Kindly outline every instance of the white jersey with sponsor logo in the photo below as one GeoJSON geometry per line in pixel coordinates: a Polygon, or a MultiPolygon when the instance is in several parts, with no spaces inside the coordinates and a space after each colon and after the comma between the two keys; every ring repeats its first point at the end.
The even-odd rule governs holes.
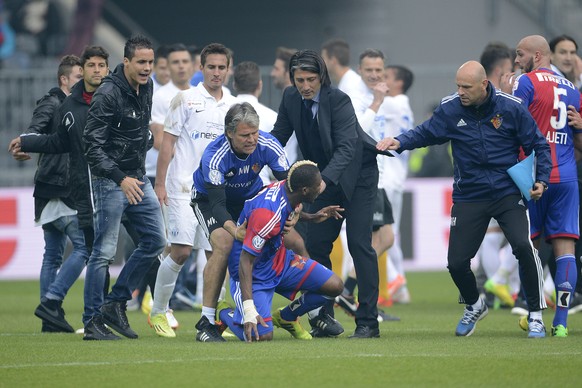
{"type": "Polygon", "coordinates": [[[226,114],[230,107],[237,102],[236,98],[230,95],[224,94],[222,99],[218,102],[208,92],[201,83],[194,88],[179,92],[172,101],[164,126],[164,131],[178,137],[175,147],[173,158],[169,165],[166,183],[166,189],[169,197],[189,199],[193,182],[192,177],[199,164],[203,153],[208,144],[224,133],[224,123],[226,114]]]}

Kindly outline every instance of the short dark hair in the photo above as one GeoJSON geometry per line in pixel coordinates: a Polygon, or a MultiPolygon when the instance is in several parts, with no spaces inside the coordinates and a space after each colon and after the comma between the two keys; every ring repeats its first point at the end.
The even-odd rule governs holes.
{"type": "Polygon", "coordinates": [[[574,43],[577,52],[578,46],[576,41],[575,40],[575,39],[568,35],[564,34],[561,35],[556,37],[549,42],[550,49],[553,54],[557,45],[557,44],[563,41],[570,41],[574,43]]]}
{"type": "Polygon", "coordinates": [[[260,67],[254,62],[250,61],[242,62],[235,67],[234,74],[234,87],[238,93],[249,94],[254,93],[257,89],[261,80],[260,67]]]}
{"type": "Polygon", "coordinates": [[[361,53],[359,57],[359,58],[360,65],[363,59],[368,57],[371,58],[380,58],[384,61],[385,57],[382,51],[378,49],[376,49],[368,48],[361,53]]]}
{"type": "Polygon", "coordinates": [[[317,184],[320,173],[319,169],[314,162],[307,160],[302,160],[294,163],[289,169],[287,179],[287,187],[291,193],[299,189],[305,187],[313,187],[317,184]]]}
{"type": "Polygon", "coordinates": [[[331,83],[325,63],[320,55],[316,52],[312,50],[302,50],[295,53],[290,60],[289,67],[289,71],[291,83],[294,85],[294,74],[296,70],[301,70],[311,72],[319,75],[320,81],[322,86],[329,86],[331,83]]]}
{"type": "Polygon", "coordinates": [[[512,60],[512,54],[510,49],[505,44],[497,42],[492,42],[486,46],[480,58],[480,63],[484,68],[488,77],[491,74],[493,70],[499,63],[499,62],[507,59],[512,60]]]}
{"type": "Polygon", "coordinates": [[[175,43],[170,45],[169,44],[166,57],[169,57],[170,54],[174,52],[183,51],[189,52],[188,48],[184,44],[180,43],[175,43]]]}
{"type": "Polygon", "coordinates": [[[398,65],[389,65],[384,68],[387,69],[393,69],[395,73],[395,79],[403,81],[402,92],[405,94],[412,85],[414,80],[414,76],[411,70],[404,66],[398,65]]]}
{"type": "Polygon", "coordinates": [[[57,76],[57,81],[59,86],[61,86],[61,81],[60,79],[62,75],[67,77],[71,74],[73,66],[78,66],[82,67],[80,58],[75,55],[67,55],[62,57],[58,67],[57,76]]]}
{"type": "Polygon", "coordinates": [[[280,46],[281,47],[277,47],[276,51],[275,58],[280,60],[284,62],[284,67],[286,70],[289,66],[289,63],[291,58],[297,51],[297,49],[280,46]]]}
{"type": "Polygon", "coordinates": [[[103,47],[99,46],[86,46],[80,57],[81,67],[84,67],[85,63],[92,57],[99,57],[104,59],[108,66],[108,62],[109,54],[103,47]]]}
{"type": "Polygon", "coordinates": [[[330,39],[322,44],[321,49],[326,51],[329,57],[335,57],[338,61],[340,65],[345,66],[349,66],[350,56],[350,51],[349,44],[345,40],[341,39],[330,39]]]}
{"type": "Polygon", "coordinates": [[[256,128],[260,127],[259,126],[259,117],[254,108],[251,104],[247,102],[233,104],[228,111],[225,117],[225,134],[228,132],[232,133],[236,133],[236,128],[240,123],[244,123],[256,128]]]}
{"type": "Polygon", "coordinates": [[[124,48],[124,58],[131,60],[134,56],[137,49],[153,49],[153,45],[151,41],[146,37],[142,35],[135,35],[126,41],[124,48]]]}
{"type": "Polygon", "coordinates": [[[227,60],[227,65],[229,68],[231,61],[231,51],[226,47],[222,44],[218,43],[211,43],[205,46],[201,52],[201,65],[203,66],[205,65],[207,56],[211,54],[221,54],[226,56],[227,60]]]}
{"type": "Polygon", "coordinates": [[[169,45],[160,45],[155,51],[155,58],[154,63],[157,64],[159,59],[167,59],[168,54],[169,50],[169,45]]]}

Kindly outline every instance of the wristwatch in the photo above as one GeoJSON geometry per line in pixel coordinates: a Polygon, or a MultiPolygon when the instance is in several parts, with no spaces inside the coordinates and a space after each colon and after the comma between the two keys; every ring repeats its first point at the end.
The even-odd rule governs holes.
{"type": "Polygon", "coordinates": [[[546,190],[548,190],[548,184],[546,182],[539,180],[537,180],[536,183],[540,183],[543,187],[545,193],[546,190]]]}

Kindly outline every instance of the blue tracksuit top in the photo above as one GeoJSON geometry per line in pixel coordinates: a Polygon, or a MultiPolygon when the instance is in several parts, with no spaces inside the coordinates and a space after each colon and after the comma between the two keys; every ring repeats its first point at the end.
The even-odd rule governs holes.
{"type": "Polygon", "coordinates": [[[548,183],[552,166],[549,147],[531,115],[520,99],[496,89],[489,82],[487,99],[479,106],[463,106],[457,93],[442,99],[440,105],[434,112],[432,117],[412,130],[396,137],[401,145],[399,152],[451,141],[454,170],[453,202],[470,202],[496,200],[511,194],[520,194],[519,190],[506,170],[517,163],[521,146],[527,156],[534,150],[536,154],[536,179],[548,183]]]}

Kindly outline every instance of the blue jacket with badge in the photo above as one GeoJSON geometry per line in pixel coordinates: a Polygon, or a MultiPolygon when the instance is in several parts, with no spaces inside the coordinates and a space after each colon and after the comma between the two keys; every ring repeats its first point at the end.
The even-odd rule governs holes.
{"type": "Polygon", "coordinates": [[[497,90],[489,83],[488,96],[485,102],[479,106],[463,106],[457,93],[442,99],[440,106],[435,110],[432,117],[412,130],[395,138],[401,142],[399,152],[451,141],[454,170],[453,202],[468,202],[496,200],[511,194],[521,194],[506,170],[517,163],[521,146],[527,156],[535,149],[537,159],[536,164],[536,180],[548,182],[551,169],[550,148],[527,109],[518,98],[497,90]]]}

